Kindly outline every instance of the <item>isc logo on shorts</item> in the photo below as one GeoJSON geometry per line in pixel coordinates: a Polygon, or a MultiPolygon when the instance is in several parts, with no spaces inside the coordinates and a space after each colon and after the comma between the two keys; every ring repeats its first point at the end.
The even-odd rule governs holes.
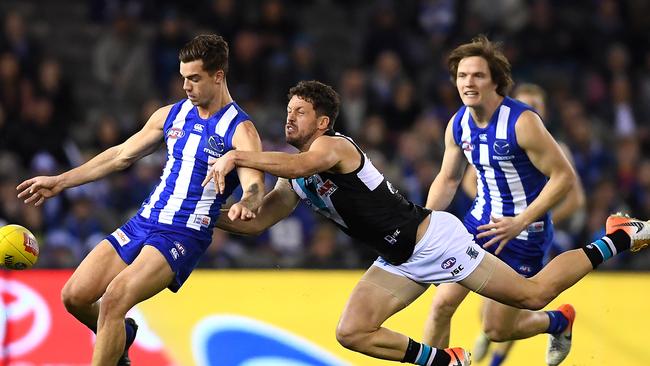
{"type": "Polygon", "coordinates": [[[462,264],[450,272],[452,276],[456,276],[457,275],[464,270],[464,268],[462,264]]]}
{"type": "Polygon", "coordinates": [[[118,228],[112,234],[112,235],[118,242],[121,246],[128,244],[131,240],[122,230],[118,228]]]}

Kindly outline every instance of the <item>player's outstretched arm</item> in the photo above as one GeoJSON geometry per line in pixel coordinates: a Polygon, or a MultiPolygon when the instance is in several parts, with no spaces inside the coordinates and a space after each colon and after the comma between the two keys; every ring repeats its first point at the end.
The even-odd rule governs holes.
{"type": "Polygon", "coordinates": [[[465,173],[467,162],[460,148],[455,142],[453,138],[453,124],[454,116],[451,117],[445,132],[445,150],[440,171],[432,183],[430,187],[425,207],[434,210],[442,210],[448,207],[452,200],[465,173]]]}
{"type": "MultiPolygon", "coordinates": [[[[237,172],[243,192],[241,200],[231,206],[228,213],[228,217],[233,220],[237,219],[244,220],[249,220],[255,218],[255,213],[261,204],[264,197],[264,175],[262,171],[244,167],[238,167],[237,172]]],[[[245,151],[261,152],[262,148],[261,140],[256,129],[251,121],[246,121],[238,125],[233,137],[233,147],[238,150],[245,151]]]]}
{"type": "Polygon", "coordinates": [[[280,152],[261,152],[232,150],[216,160],[213,164],[203,184],[204,185],[212,179],[214,179],[217,191],[223,193],[225,186],[225,176],[235,167],[245,167],[260,170],[281,178],[291,178],[306,177],[316,173],[326,171],[339,163],[343,156],[358,156],[352,144],[341,138],[326,136],[319,136],[311,145],[308,151],[295,154],[280,152]]]}
{"type": "Polygon", "coordinates": [[[216,223],[217,228],[234,233],[249,235],[258,235],[265,230],[284,218],[290,215],[299,202],[299,198],[292,189],[287,179],[279,178],[274,188],[264,198],[257,215],[252,219],[244,221],[236,219],[232,219],[227,215],[228,209],[223,209],[216,223]]]}
{"type": "Polygon", "coordinates": [[[143,128],[121,144],[110,148],[99,154],[87,162],[75,168],[56,176],[37,176],[23,182],[17,186],[18,196],[27,204],[40,205],[47,199],[59,194],[62,190],[84,184],[101,178],[112,172],[125,169],[142,157],[151,153],[156,150],[162,141],[164,121],[172,106],[167,106],[155,111],[143,128]]]}

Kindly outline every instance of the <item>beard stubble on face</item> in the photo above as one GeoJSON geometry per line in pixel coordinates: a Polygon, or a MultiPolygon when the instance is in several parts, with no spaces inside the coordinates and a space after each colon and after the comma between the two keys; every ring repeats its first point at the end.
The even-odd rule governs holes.
{"type": "Polygon", "coordinates": [[[306,131],[302,133],[295,124],[291,124],[294,130],[294,134],[290,136],[288,132],[285,129],[285,137],[286,143],[297,148],[302,151],[306,148],[307,143],[312,139],[317,130],[314,126],[311,131],[306,131]]]}

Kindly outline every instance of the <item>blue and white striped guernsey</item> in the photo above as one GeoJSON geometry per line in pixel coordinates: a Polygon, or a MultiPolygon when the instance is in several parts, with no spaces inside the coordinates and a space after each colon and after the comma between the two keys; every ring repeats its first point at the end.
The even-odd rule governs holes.
{"type": "MultiPolygon", "coordinates": [[[[532,164],[525,152],[517,143],[515,125],[521,113],[532,108],[525,104],[506,96],[485,128],[478,128],[469,110],[465,105],[459,109],[453,121],[453,137],[456,144],[460,146],[469,162],[477,169],[477,195],[470,210],[465,218],[465,224],[471,232],[478,226],[489,222],[491,215],[495,217],[515,216],[525,210],[528,206],[539,194],[547,182],[547,177],[532,164]]],[[[515,238],[527,243],[542,245],[552,234],[552,226],[548,213],[546,213],[515,238]]]]}
{"type": "Polygon", "coordinates": [[[226,189],[224,194],[217,194],[213,180],[203,188],[201,184],[209,170],[208,161],[219,157],[232,149],[232,138],[236,128],[243,121],[250,120],[249,116],[234,102],[225,106],[207,119],[200,118],[196,107],[187,99],[174,104],[164,124],[164,137],[167,148],[167,159],[160,182],[141,207],[138,214],[152,222],[197,230],[210,235],[220,211],[221,207],[232,192],[239,184],[236,172],[231,172],[226,178],[226,189]]]}

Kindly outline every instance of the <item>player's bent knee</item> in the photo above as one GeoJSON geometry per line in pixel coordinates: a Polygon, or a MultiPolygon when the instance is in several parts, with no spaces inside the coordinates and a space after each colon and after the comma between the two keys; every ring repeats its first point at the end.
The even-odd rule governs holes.
{"type": "Polygon", "coordinates": [[[523,309],[534,310],[534,311],[543,309],[546,306],[559,295],[559,292],[542,284],[533,280],[528,279],[528,285],[525,291],[519,292],[511,305],[523,309]]]}
{"type": "Polygon", "coordinates": [[[437,322],[440,321],[449,321],[453,316],[456,310],[457,310],[458,304],[451,302],[444,298],[439,299],[435,297],[432,306],[432,314],[433,320],[437,322]]]}
{"type": "Polygon", "coordinates": [[[483,329],[484,333],[491,342],[503,342],[507,341],[512,340],[512,330],[497,326],[486,325],[483,329]]]}
{"type": "Polygon", "coordinates": [[[339,324],[336,330],[336,338],[339,343],[344,347],[353,351],[362,352],[365,348],[366,342],[369,335],[369,332],[364,331],[357,327],[353,325],[349,324],[339,323],[339,324]]]}
{"type": "Polygon", "coordinates": [[[114,282],[109,285],[100,302],[100,313],[104,315],[114,314],[118,316],[123,316],[134,305],[129,299],[133,296],[129,292],[126,285],[122,283],[114,283],[114,282]]]}
{"type": "Polygon", "coordinates": [[[92,305],[95,301],[89,294],[85,294],[77,289],[70,283],[66,283],[66,284],[61,291],[61,299],[65,307],[68,312],[73,312],[78,309],[92,305]]]}
{"type": "Polygon", "coordinates": [[[547,292],[540,292],[533,296],[527,297],[522,300],[520,308],[525,309],[536,311],[542,309],[550,303],[557,295],[553,295],[547,292]]]}
{"type": "Polygon", "coordinates": [[[366,343],[363,335],[359,334],[351,333],[341,333],[337,331],[336,338],[340,345],[350,350],[359,352],[363,352],[366,347],[365,346],[366,343]]]}

